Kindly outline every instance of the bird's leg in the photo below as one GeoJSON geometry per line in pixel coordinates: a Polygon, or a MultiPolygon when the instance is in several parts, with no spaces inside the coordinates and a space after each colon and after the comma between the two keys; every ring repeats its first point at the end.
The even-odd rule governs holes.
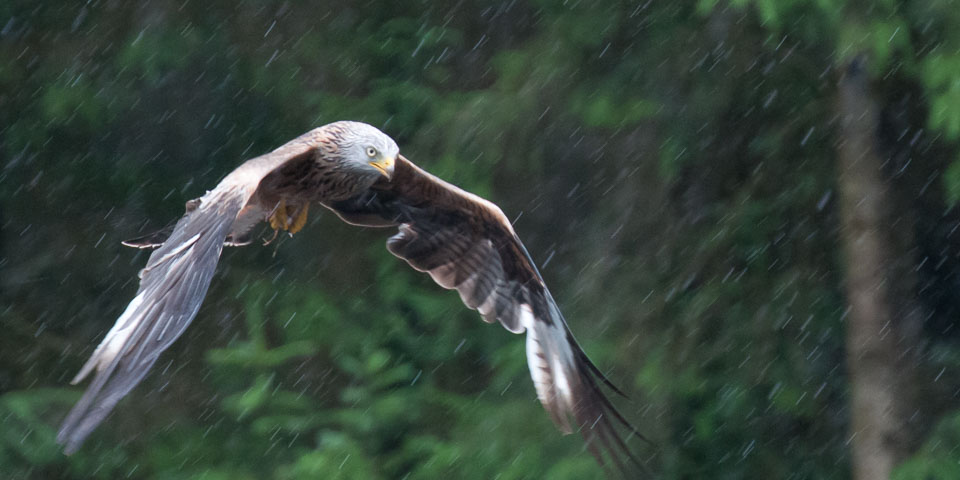
{"type": "Polygon", "coordinates": [[[280,231],[276,229],[275,228],[274,233],[271,237],[271,238],[264,240],[264,241],[263,245],[266,246],[273,242],[277,237],[279,232],[280,231]]]}
{"type": "Polygon", "coordinates": [[[295,214],[295,218],[289,226],[288,230],[291,236],[302,229],[305,225],[307,220],[309,203],[305,203],[300,206],[299,211],[295,214]]]}
{"type": "Polygon", "coordinates": [[[305,225],[307,220],[309,203],[305,203],[298,206],[288,206],[282,198],[268,217],[269,222],[274,231],[273,237],[266,241],[265,245],[271,243],[277,236],[280,230],[288,231],[291,236],[301,230],[305,225]]]}
{"type": "Polygon", "coordinates": [[[287,215],[286,203],[284,199],[281,199],[270,216],[269,217],[269,221],[270,225],[275,231],[286,230],[289,222],[287,215]]]}
{"type": "Polygon", "coordinates": [[[281,199],[267,217],[267,219],[272,229],[274,230],[274,234],[268,239],[264,241],[264,246],[268,245],[276,239],[281,229],[285,229],[287,223],[285,199],[281,199]]]}

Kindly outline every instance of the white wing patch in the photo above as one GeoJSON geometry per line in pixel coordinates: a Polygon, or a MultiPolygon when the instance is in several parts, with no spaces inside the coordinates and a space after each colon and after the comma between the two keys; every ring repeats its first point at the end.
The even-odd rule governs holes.
{"type": "Polygon", "coordinates": [[[567,434],[573,431],[568,417],[574,413],[573,389],[570,383],[571,374],[575,374],[573,355],[563,327],[555,322],[550,325],[543,321],[536,319],[529,304],[521,304],[521,324],[526,328],[527,334],[526,350],[529,369],[540,401],[562,431],[567,434]]]}
{"type": "Polygon", "coordinates": [[[142,292],[133,299],[97,348],[75,377],[71,380],[71,384],[77,384],[92,372],[95,367],[99,372],[112,362],[121,351],[142,317],[138,316],[138,320],[132,321],[135,312],[137,312],[144,298],[144,293],[142,292]]]}

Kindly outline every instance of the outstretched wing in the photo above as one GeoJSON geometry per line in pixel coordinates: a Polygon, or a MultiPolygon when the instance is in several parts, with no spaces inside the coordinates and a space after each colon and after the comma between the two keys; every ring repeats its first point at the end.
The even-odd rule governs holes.
{"type": "Polygon", "coordinates": [[[496,205],[436,178],[401,156],[397,160],[392,180],[382,179],[366,192],[350,199],[325,205],[349,223],[365,226],[399,226],[399,232],[388,240],[387,249],[419,271],[427,272],[440,285],[448,289],[456,289],[467,306],[478,311],[487,322],[499,321],[509,331],[517,333],[527,332],[526,348],[529,369],[540,401],[560,430],[567,434],[578,429],[587,443],[587,447],[601,464],[605,464],[603,450],[623,474],[642,466],[626,445],[625,439],[640,434],[616,409],[600,387],[601,383],[622,395],[587,357],[574,338],[531,258],[506,217],[496,205]]]}
{"type": "Polygon", "coordinates": [[[249,160],[232,172],[214,189],[199,199],[188,202],[187,211],[170,232],[160,232],[143,247],[159,247],[150,256],[146,266],[140,273],[140,286],[136,295],[72,382],[76,384],[95,371],[95,378],[82,397],[65,418],[58,434],[58,442],[64,445],[66,454],[74,453],[90,433],[98,426],[121,399],[142,380],[160,355],[180,336],[195,316],[208,289],[223,246],[237,224],[248,230],[253,217],[262,222],[264,209],[262,194],[258,189],[265,177],[294,162],[310,162],[314,149],[302,136],[266,155],[249,160]]]}
{"type": "Polygon", "coordinates": [[[197,313],[215,270],[224,240],[242,206],[243,196],[237,190],[230,190],[205,201],[202,207],[184,216],[164,244],[152,253],[146,266],[140,273],[141,281],[137,294],[72,382],[76,384],[96,369],[96,376],[81,399],[72,409],[62,424],[58,438],[68,454],[75,452],[85,438],[99,425],[120,399],[142,380],[162,352],[177,339],[197,313]]]}

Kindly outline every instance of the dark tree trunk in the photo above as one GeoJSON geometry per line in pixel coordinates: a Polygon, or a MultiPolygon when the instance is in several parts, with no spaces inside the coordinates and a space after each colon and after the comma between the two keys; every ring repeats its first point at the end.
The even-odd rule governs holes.
{"type": "Polygon", "coordinates": [[[912,237],[912,225],[894,222],[894,197],[883,171],[883,161],[877,136],[879,108],[869,92],[869,82],[860,60],[854,60],[847,65],[839,86],[836,107],[840,121],[837,151],[839,177],[841,236],[844,249],[845,287],[848,310],[846,321],[846,343],[851,402],[851,443],[853,476],[855,480],[888,479],[893,468],[911,452],[914,439],[912,424],[914,420],[917,360],[917,341],[915,332],[918,310],[906,306],[915,304],[911,293],[915,284],[910,251],[903,237],[912,237]]]}

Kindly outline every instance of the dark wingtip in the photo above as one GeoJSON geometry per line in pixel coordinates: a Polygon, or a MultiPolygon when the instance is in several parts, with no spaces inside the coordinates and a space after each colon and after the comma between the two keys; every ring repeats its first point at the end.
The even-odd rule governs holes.
{"type": "Polygon", "coordinates": [[[581,362],[609,389],[620,396],[626,399],[631,399],[628,395],[621,390],[601,372],[597,366],[593,363],[582,349],[578,349],[577,354],[581,362]]]}
{"type": "Polygon", "coordinates": [[[588,405],[593,404],[583,413],[591,412],[578,418],[581,433],[591,453],[610,475],[611,470],[620,474],[611,477],[636,478],[638,474],[643,478],[653,477],[655,473],[635,453],[626,443],[635,436],[656,450],[660,450],[657,444],[641,433],[632,423],[627,420],[604,393],[601,384],[625,398],[627,397],[609,380],[600,371],[580,349],[577,353],[579,368],[584,373],[583,377],[586,397],[590,399],[588,405]]]}

